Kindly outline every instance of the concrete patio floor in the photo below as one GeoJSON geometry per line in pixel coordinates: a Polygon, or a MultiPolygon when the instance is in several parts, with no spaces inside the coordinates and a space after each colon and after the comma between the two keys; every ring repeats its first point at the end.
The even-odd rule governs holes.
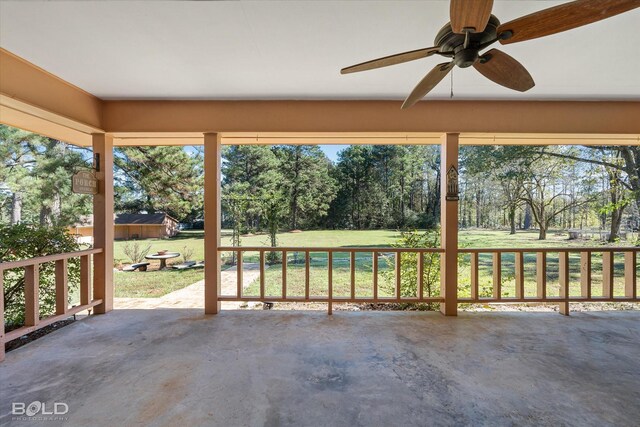
{"type": "MultiPolygon", "coordinates": [[[[204,316],[199,309],[159,309],[151,310],[121,310],[84,319],[10,353],[0,365],[0,424],[11,423],[10,402],[67,402],[69,409],[66,422],[48,421],[42,425],[119,425],[188,426],[209,425],[230,426],[277,425],[306,426],[515,425],[636,426],[640,417],[640,311],[574,313],[570,318],[551,313],[463,313],[457,318],[446,318],[436,313],[396,312],[337,312],[332,316],[317,312],[261,311],[227,311],[217,316],[204,316]]],[[[21,421],[15,425],[34,425],[33,421],[21,421]]]]}

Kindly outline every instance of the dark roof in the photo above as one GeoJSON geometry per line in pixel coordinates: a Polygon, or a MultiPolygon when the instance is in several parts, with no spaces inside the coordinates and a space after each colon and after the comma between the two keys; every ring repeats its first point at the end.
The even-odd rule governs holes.
{"type": "MultiPolygon", "coordinates": [[[[164,213],[158,213],[154,214],[117,214],[114,221],[115,225],[162,225],[166,217],[169,217],[164,213]]],[[[172,219],[171,217],[168,218],[172,219]]]]}
{"type": "MultiPolygon", "coordinates": [[[[159,213],[155,214],[114,214],[114,225],[163,225],[165,218],[177,222],[175,219],[164,213],[159,213]]],[[[87,215],[80,218],[79,222],[74,226],[81,227],[93,226],[93,215],[87,215]]]]}

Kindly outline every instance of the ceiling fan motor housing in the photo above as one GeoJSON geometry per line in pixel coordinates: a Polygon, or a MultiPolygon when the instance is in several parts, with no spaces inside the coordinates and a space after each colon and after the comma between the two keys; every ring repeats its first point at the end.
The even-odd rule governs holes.
{"type": "Polygon", "coordinates": [[[492,14],[484,31],[480,33],[472,33],[464,34],[454,33],[449,22],[438,32],[434,42],[440,49],[440,54],[453,57],[453,61],[458,67],[465,68],[473,65],[479,59],[479,51],[483,49],[497,40],[497,29],[500,24],[499,19],[492,14]],[[465,41],[468,37],[467,45],[465,48],[465,41]]]}

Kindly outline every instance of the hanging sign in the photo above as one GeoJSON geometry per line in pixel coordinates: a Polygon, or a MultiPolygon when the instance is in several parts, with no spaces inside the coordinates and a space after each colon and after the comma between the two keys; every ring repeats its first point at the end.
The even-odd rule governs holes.
{"type": "Polygon", "coordinates": [[[72,176],[72,192],[79,194],[91,194],[95,195],[98,191],[98,181],[93,172],[87,171],[79,171],[72,176]]]}
{"type": "Polygon", "coordinates": [[[449,201],[459,201],[458,173],[457,169],[452,165],[449,169],[447,173],[447,177],[446,200],[449,201]]]}

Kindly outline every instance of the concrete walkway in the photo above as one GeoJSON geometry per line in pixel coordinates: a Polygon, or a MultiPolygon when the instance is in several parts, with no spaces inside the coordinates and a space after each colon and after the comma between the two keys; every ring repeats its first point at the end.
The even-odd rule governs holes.
{"type": "Polygon", "coordinates": [[[640,414],[640,311],[574,313],[566,318],[555,313],[463,313],[455,319],[428,312],[337,312],[332,316],[316,312],[264,311],[224,311],[216,316],[205,316],[200,309],[160,309],[152,310],[119,310],[81,320],[7,354],[0,366],[0,425],[97,426],[527,426],[637,426],[640,414]],[[10,413],[11,402],[65,402],[69,407],[66,421],[31,422],[13,422],[10,413]]]}
{"type": "MultiPolygon", "coordinates": [[[[114,298],[114,309],[144,309],[167,308],[204,308],[204,281],[202,280],[186,287],[170,293],[158,298],[114,298]]],[[[222,295],[235,295],[237,291],[237,283],[236,268],[221,271],[222,289],[222,295]]],[[[255,263],[243,263],[243,289],[248,287],[253,281],[258,279],[260,275],[259,270],[259,264],[255,263]]],[[[239,302],[222,302],[222,309],[237,309],[242,303],[239,302]]]]}

